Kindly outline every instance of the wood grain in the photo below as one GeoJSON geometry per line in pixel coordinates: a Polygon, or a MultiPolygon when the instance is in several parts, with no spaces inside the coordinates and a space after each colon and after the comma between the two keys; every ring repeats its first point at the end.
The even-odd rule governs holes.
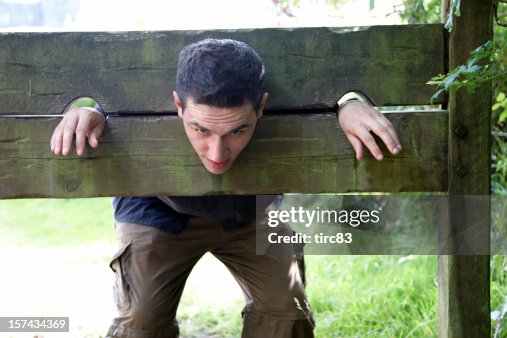
{"type": "Polygon", "coordinates": [[[110,117],[99,149],[88,149],[83,157],[56,157],[49,150],[50,135],[60,118],[24,118],[0,117],[0,198],[168,195],[241,194],[261,194],[291,192],[311,193],[365,191],[445,191],[447,187],[447,143],[447,112],[420,112],[387,114],[399,132],[404,151],[397,157],[388,156],[386,148],[382,148],[386,158],[378,164],[367,151],[366,159],[358,162],[348,141],[339,127],[334,114],[280,115],[262,117],[252,140],[229,172],[223,175],[212,175],[207,172],[186,138],[181,122],[176,116],[110,117]]]}
{"type": "MultiPolygon", "coordinates": [[[[229,38],[245,41],[258,51],[266,65],[266,90],[271,94],[267,109],[290,109],[334,107],[338,98],[348,91],[358,88],[366,91],[379,106],[427,104],[435,88],[425,84],[428,80],[444,71],[444,31],[442,25],[383,26],[340,28],[316,28],[192,31],[171,31],[104,33],[0,33],[0,114],[59,114],[70,101],[81,96],[94,97],[107,112],[175,112],[171,93],[174,88],[178,55],[182,46],[206,38],[229,38]]],[[[444,102],[445,98],[440,98],[438,102],[444,102]]]]}
{"type": "MultiPolygon", "coordinates": [[[[449,95],[449,193],[456,201],[449,205],[450,222],[441,225],[441,233],[447,235],[439,240],[448,243],[447,250],[439,258],[439,337],[491,337],[490,296],[490,257],[486,255],[469,256],[461,254],[463,247],[488,247],[490,230],[490,207],[482,208],[482,215],[474,216],[482,221],[472,233],[476,236],[461,236],[470,231],[471,222],[464,198],[460,203],[459,195],[490,195],[490,167],[491,107],[492,90],[491,84],[482,86],[473,96],[463,89],[449,95]]],[[[461,5],[461,15],[454,18],[454,26],[449,38],[449,70],[467,62],[471,51],[493,38],[493,19],[491,2],[480,0],[462,0],[461,5]]]]}

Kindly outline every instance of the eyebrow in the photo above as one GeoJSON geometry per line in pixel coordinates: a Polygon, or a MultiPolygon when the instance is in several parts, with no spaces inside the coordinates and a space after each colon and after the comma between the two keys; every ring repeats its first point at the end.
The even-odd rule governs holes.
{"type": "MultiPolygon", "coordinates": [[[[227,133],[228,134],[247,128],[253,126],[250,124],[243,124],[239,126],[234,128],[227,133]]],[[[199,123],[195,122],[189,122],[188,124],[207,131],[211,131],[211,130],[207,128],[200,125],[199,123]]]]}

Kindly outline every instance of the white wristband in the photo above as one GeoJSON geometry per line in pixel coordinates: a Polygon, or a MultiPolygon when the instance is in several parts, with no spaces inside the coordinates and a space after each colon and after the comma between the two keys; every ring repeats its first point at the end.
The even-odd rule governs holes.
{"type": "Polygon", "coordinates": [[[107,115],[104,114],[98,110],[94,108],[90,107],[80,107],[80,108],[93,112],[100,114],[103,118],[107,120],[107,115]]]}
{"type": "Polygon", "coordinates": [[[353,101],[358,101],[364,103],[365,103],[371,106],[375,106],[374,102],[364,94],[358,91],[351,91],[342,96],[337,102],[338,108],[340,108],[347,103],[353,101]]]}

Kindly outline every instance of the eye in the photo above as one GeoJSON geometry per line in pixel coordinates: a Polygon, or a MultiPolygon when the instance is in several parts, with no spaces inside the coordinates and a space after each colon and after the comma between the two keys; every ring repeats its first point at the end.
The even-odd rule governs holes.
{"type": "Polygon", "coordinates": [[[239,135],[243,133],[244,131],[244,129],[237,129],[239,130],[235,130],[231,131],[231,134],[234,135],[239,135]]]}
{"type": "Polygon", "coordinates": [[[207,133],[208,131],[207,129],[203,128],[195,128],[195,131],[200,134],[204,134],[203,135],[207,133]]]}

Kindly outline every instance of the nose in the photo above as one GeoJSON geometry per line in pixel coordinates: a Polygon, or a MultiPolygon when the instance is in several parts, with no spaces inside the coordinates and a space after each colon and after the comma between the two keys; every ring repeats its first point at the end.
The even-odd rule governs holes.
{"type": "Polygon", "coordinates": [[[215,162],[219,163],[224,161],[228,159],[229,151],[228,147],[227,142],[224,138],[218,135],[213,135],[211,138],[208,150],[208,159],[215,162]]]}

